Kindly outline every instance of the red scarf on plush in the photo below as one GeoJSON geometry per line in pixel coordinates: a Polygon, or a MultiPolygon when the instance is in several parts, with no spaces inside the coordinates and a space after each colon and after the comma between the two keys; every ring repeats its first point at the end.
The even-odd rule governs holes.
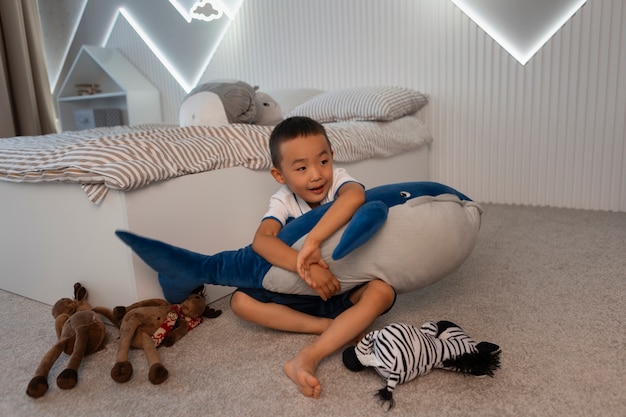
{"type": "Polygon", "coordinates": [[[179,317],[184,318],[187,323],[188,330],[190,330],[197,326],[201,322],[202,318],[201,316],[193,319],[184,315],[183,313],[181,304],[174,304],[171,306],[171,310],[167,315],[166,319],[151,337],[151,338],[157,348],[161,344],[165,337],[170,333],[179,317]]]}

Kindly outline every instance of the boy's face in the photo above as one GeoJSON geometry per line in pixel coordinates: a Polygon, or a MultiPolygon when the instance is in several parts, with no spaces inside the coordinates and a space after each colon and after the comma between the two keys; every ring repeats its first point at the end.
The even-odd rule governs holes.
{"type": "Polygon", "coordinates": [[[333,154],[324,135],[309,135],[299,137],[284,142],[279,146],[282,160],[279,168],[273,166],[271,173],[275,180],[281,184],[285,184],[297,195],[304,200],[312,207],[317,207],[329,192],[333,178],[333,154]]]}

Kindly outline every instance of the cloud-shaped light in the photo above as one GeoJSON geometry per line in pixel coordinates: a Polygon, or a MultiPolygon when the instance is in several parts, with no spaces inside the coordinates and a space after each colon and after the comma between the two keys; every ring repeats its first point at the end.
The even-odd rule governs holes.
{"type": "MultiPolygon", "coordinates": [[[[154,42],[142,25],[127,9],[122,7],[117,11],[102,45],[106,45],[119,17],[122,16],[150,49],[166,69],[183,89],[187,93],[196,85],[210,62],[225,34],[229,25],[226,25],[224,29],[211,43],[211,47],[206,57],[191,77],[185,76],[178,70],[176,66],[167,56],[159,45],[154,42]]],[[[181,15],[187,22],[191,22],[192,16],[190,13],[186,14],[180,12],[185,10],[181,4],[180,0],[176,1],[171,0],[171,3],[181,15]]],[[[229,9],[225,7],[223,11],[219,13],[220,16],[227,15],[231,21],[230,13],[235,13],[243,0],[236,0],[234,7],[229,9]]],[[[194,1],[192,7],[200,3],[206,3],[203,1],[194,1]]],[[[219,4],[224,5],[224,3],[219,4]]]]}
{"type": "Polygon", "coordinates": [[[210,21],[221,18],[223,14],[223,10],[218,5],[212,4],[216,2],[212,0],[202,0],[195,3],[190,10],[190,16],[194,19],[210,22],[210,21]]]}

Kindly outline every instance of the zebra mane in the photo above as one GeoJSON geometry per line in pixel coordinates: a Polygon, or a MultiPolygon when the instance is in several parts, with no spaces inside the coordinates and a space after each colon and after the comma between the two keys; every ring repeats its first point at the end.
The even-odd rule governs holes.
{"type": "Polygon", "coordinates": [[[500,368],[500,349],[497,345],[487,342],[482,342],[476,345],[477,350],[473,352],[464,353],[454,358],[443,361],[443,365],[445,369],[475,376],[488,376],[493,377],[496,370],[500,368]]]}
{"type": "Polygon", "coordinates": [[[395,405],[395,401],[393,397],[393,392],[389,390],[389,388],[388,387],[384,387],[376,392],[375,396],[378,400],[382,408],[386,403],[387,405],[387,410],[385,411],[390,411],[395,405]]]}

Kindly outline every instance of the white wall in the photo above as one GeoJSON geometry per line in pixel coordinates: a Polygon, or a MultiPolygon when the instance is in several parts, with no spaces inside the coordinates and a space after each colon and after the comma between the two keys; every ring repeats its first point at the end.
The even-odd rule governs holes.
{"type": "MultiPolygon", "coordinates": [[[[622,0],[591,0],[523,67],[448,0],[245,0],[201,80],[238,78],[263,88],[296,87],[338,88],[363,85],[401,85],[418,89],[431,95],[431,102],[420,114],[435,136],[431,160],[431,178],[457,187],[479,201],[621,211],[626,211],[626,76],[626,30],[626,6],[622,0]]],[[[185,93],[128,24],[122,19],[115,25],[106,46],[118,48],[160,89],[165,122],[176,122],[178,105],[185,93]]],[[[80,28],[83,32],[94,24],[82,21],[80,28]]],[[[135,3],[140,0],[116,0],[116,4],[135,3]]]]}
{"type": "Polygon", "coordinates": [[[337,88],[362,85],[394,84],[412,87],[430,94],[431,101],[421,114],[435,136],[431,162],[431,178],[457,187],[479,201],[622,211],[626,211],[626,148],[624,144],[626,112],[626,77],[619,74],[626,74],[626,7],[621,0],[590,0],[525,66],[521,65],[462,13],[450,0],[246,0],[220,46],[203,79],[239,78],[263,88],[288,87],[337,88]]]}

